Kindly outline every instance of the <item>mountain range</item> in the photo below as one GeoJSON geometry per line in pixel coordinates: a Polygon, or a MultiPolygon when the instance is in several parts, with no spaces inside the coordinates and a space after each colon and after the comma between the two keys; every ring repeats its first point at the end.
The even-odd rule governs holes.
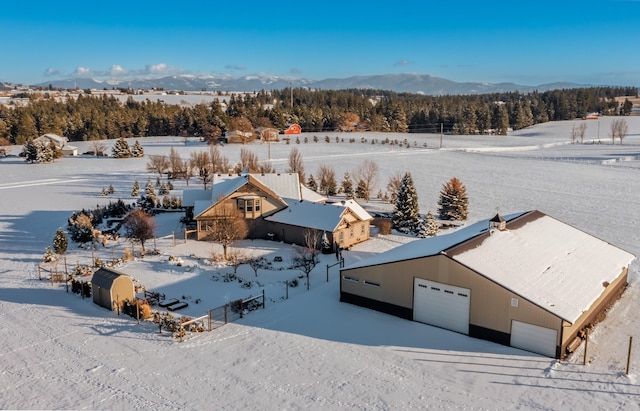
{"type": "Polygon", "coordinates": [[[584,87],[590,86],[567,82],[543,84],[532,86],[507,82],[501,83],[458,82],[425,74],[406,74],[393,74],[358,76],[343,78],[332,78],[321,80],[265,75],[238,76],[218,75],[181,75],[150,79],[138,79],[122,81],[114,80],[102,81],[91,78],[72,78],[36,84],[35,86],[61,88],[102,89],[120,88],[143,89],[162,89],[166,91],[216,91],[249,92],[263,90],[284,89],[290,87],[303,87],[313,89],[337,90],[346,89],[370,89],[431,95],[445,95],[478,94],[517,91],[524,93],[535,91],[584,87]]]}

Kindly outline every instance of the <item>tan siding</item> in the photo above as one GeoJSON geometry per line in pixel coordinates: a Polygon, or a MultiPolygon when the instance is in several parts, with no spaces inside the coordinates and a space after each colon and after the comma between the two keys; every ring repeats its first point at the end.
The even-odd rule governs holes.
{"type": "Polygon", "coordinates": [[[343,275],[359,278],[359,283],[342,280],[342,291],[406,308],[413,309],[413,291],[414,277],[471,289],[470,324],[510,334],[512,319],[557,330],[560,339],[562,321],[559,318],[487,279],[443,255],[427,257],[343,271],[343,275]],[[376,288],[364,285],[363,280],[378,282],[382,286],[376,288]],[[518,307],[511,307],[512,298],[518,298],[518,307]]]}
{"type": "Polygon", "coordinates": [[[614,298],[621,288],[625,286],[627,282],[627,268],[624,268],[614,282],[608,285],[601,296],[592,304],[590,308],[586,311],[577,319],[573,325],[564,328],[562,345],[565,346],[573,340],[581,329],[594,320],[595,316],[608,304],[610,299],[614,298]]]}

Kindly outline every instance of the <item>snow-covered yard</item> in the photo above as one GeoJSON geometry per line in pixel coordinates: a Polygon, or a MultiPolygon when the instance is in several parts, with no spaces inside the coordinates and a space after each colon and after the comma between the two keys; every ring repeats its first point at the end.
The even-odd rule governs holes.
{"type": "MultiPolygon", "coordinates": [[[[231,300],[265,292],[267,306],[212,332],[191,336],[181,344],[154,325],[108,311],[65,290],[65,285],[39,281],[36,267],[54,236],[73,211],[122,198],[129,202],[133,182],[157,178],[145,171],[146,159],[121,159],[81,157],[61,159],[50,165],[26,165],[17,157],[0,158],[0,362],[0,408],[179,409],[345,409],[454,408],[487,409],[640,409],[640,315],[640,262],[631,263],[628,290],[590,337],[586,366],[582,366],[584,343],[570,359],[562,362],[339,302],[338,267],[326,268],[337,261],[334,255],[320,255],[321,261],[312,273],[309,292],[299,271],[289,269],[293,246],[275,242],[247,239],[234,246],[252,255],[265,255],[272,269],[260,269],[257,276],[246,264],[237,269],[241,281],[224,282],[224,276],[234,269],[217,265],[211,257],[222,250],[209,242],[184,241],[178,215],[169,213],[157,216],[160,237],[176,232],[176,246],[168,239],[158,240],[159,254],[129,261],[117,269],[131,275],[148,289],[190,302],[179,314],[198,316],[231,300]],[[625,374],[629,336],[635,337],[629,375],[625,374]],[[285,281],[297,278],[300,284],[286,294],[285,281]],[[100,190],[112,184],[116,194],[102,198],[100,190]]],[[[378,186],[384,192],[389,174],[411,172],[423,212],[436,211],[440,186],[455,175],[465,184],[470,201],[470,222],[501,214],[537,209],[639,256],[640,246],[640,117],[629,117],[629,134],[621,145],[606,138],[610,119],[600,119],[600,139],[596,122],[589,122],[584,144],[568,144],[572,122],[546,123],[507,136],[445,136],[440,149],[440,135],[330,134],[331,143],[313,141],[313,133],[308,133],[309,143],[249,145],[262,161],[269,158],[278,171],[285,171],[290,148],[299,148],[308,175],[324,164],[335,168],[338,182],[346,170],[352,172],[365,159],[374,160],[380,167],[378,186]],[[386,138],[410,141],[411,149],[371,143],[386,138]]],[[[343,253],[348,265],[413,239],[404,235],[378,236],[343,253]]],[[[198,142],[169,137],[140,139],[146,154],[167,154],[173,146],[184,155],[207,148],[198,142]]],[[[90,262],[91,252],[70,244],[67,260],[69,267],[90,262]]],[[[124,253],[125,241],[97,248],[96,254],[105,261],[124,253]]],[[[235,163],[239,158],[240,146],[225,145],[221,152],[235,163]]],[[[380,202],[372,201],[367,208],[385,208],[380,202]]]]}

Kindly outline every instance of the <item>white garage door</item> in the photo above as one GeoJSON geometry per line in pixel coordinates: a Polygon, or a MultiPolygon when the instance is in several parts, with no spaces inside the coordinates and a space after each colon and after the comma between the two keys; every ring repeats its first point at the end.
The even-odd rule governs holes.
{"type": "Polygon", "coordinates": [[[436,282],[415,278],[414,283],[414,305],[413,314],[414,320],[465,334],[469,334],[470,290],[436,282]]]}
{"type": "Polygon", "coordinates": [[[513,320],[511,332],[511,346],[550,357],[555,358],[556,354],[556,349],[557,331],[552,329],[513,320]]]}

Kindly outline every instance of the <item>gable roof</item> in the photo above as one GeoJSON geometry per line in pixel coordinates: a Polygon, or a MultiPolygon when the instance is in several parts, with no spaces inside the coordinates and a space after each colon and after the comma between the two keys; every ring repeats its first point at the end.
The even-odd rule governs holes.
{"type": "Polygon", "coordinates": [[[118,272],[118,271],[103,267],[99,269],[94,273],[91,281],[92,285],[98,286],[101,288],[111,288],[113,284],[120,276],[129,277],[129,276],[123,273],[118,272]]]}
{"type": "Polygon", "coordinates": [[[56,134],[51,133],[47,133],[35,139],[34,141],[43,141],[47,140],[49,141],[53,141],[55,145],[59,148],[61,148],[67,143],[68,139],[65,137],[60,136],[56,134]]]}
{"type": "Polygon", "coordinates": [[[372,218],[366,211],[362,210],[366,215],[356,212],[353,208],[341,203],[318,203],[306,201],[290,202],[289,207],[274,214],[265,219],[268,221],[320,230],[330,232],[334,232],[341,223],[345,214],[350,210],[361,220],[365,221],[372,218]]]}
{"type": "Polygon", "coordinates": [[[628,265],[635,259],[634,255],[536,210],[529,212],[505,216],[506,231],[489,230],[489,220],[484,220],[449,234],[415,241],[346,267],[352,269],[425,257],[440,254],[446,255],[488,279],[515,293],[568,322],[574,323],[584,311],[588,309],[602,293],[605,284],[613,282],[628,265]]]}
{"type": "Polygon", "coordinates": [[[470,245],[446,252],[452,258],[515,293],[523,296],[532,302],[572,324],[600,297],[605,286],[614,281],[620,274],[635,258],[632,254],[538,211],[532,211],[507,225],[507,231],[495,231],[474,240],[474,247],[470,245]]]}

